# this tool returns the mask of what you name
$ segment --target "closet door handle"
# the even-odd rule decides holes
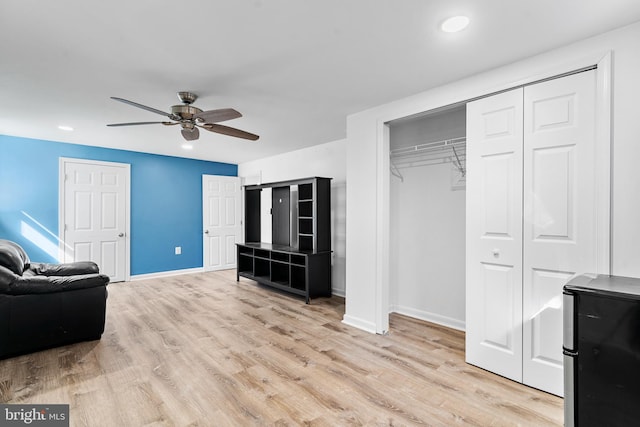
[[[500,256],[500,250],[498,248],[494,248],[492,251],[493,256],[497,258]]]

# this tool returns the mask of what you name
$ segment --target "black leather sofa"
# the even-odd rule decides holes
[[[32,263],[23,249],[17,243],[7,240],[0,240],[0,359],[44,349],[82,341],[99,339],[104,331],[106,308],[108,276],[99,273],[99,267],[94,262],[79,262],[63,264],[39,263]]]

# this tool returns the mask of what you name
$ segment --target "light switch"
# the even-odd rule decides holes
[[[181,248],[182,247],[178,246],[176,247],[175,248],[175,255],[180,255],[181,253]]]

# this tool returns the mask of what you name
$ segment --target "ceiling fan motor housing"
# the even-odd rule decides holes
[[[192,120],[194,115],[203,112],[199,108],[188,105],[175,105],[171,107],[172,114],[179,116],[183,120]]]

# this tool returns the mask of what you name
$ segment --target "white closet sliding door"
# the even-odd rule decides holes
[[[595,135],[596,71],[592,70],[518,89],[469,103],[467,110],[467,198],[466,357],[468,362],[517,381],[559,395],[563,393],[562,336],[562,287],[573,275],[597,271],[597,220]]]
[[[523,98],[521,88],[467,104],[467,146],[466,241],[467,262],[466,273],[466,358],[468,362],[517,381],[522,381],[522,180],[523,139],[522,124]]]
[[[524,205],[523,312],[523,383],[560,395],[563,393],[562,321],[562,287],[575,274],[597,272],[597,236],[595,120],[596,71],[592,70],[526,87],[524,91]]]

